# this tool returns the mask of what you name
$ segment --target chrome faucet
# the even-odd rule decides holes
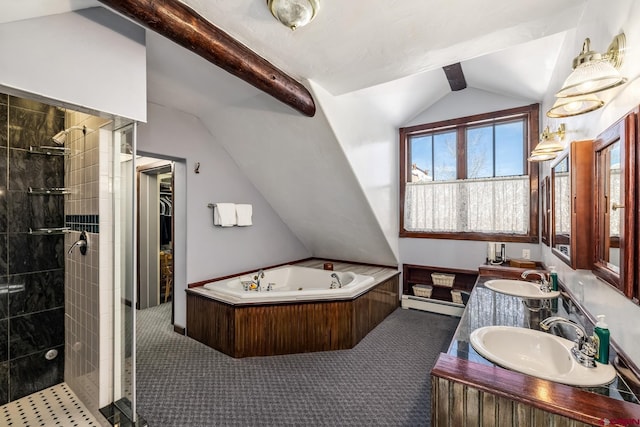
[[[338,275],[336,274],[338,273],[333,273],[329,276],[337,282],[338,286],[338,288],[342,288],[342,284]],[[330,289],[335,289],[335,283],[333,280],[331,284],[330,287]]]
[[[260,284],[261,279],[265,277],[265,273],[264,273],[263,269],[260,269],[254,277],[254,282],[256,285],[256,291],[260,291],[261,289],[261,282]]]
[[[526,270],[521,273],[521,278],[526,279],[529,275],[534,274],[538,275],[540,278],[540,289],[541,291],[546,293],[551,292],[551,289],[549,281],[548,281],[545,273],[541,271],[537,270]]]
[[[573,357],[582,365],[586,367],[594,367],[596,366],[594,358],[596,354],[596,346],[592,336],[587,336],[587,332],[582,325],[560,316],[553,316],[545,319],[540,322],[541,329],[545,331],[549,331],[553,325],[560,323],[568,325],[574,328],[577,336],[575,341],[576,345],[571,350]]]
[[[87,249],[87,236],[85,231],[82,231],[79,240],[72,244],[68,251],[69,256],[70,255],[72,254],[75,247],[79,247],[80,251],[82,255],[86,255]]]

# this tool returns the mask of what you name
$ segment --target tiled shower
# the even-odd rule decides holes
[[[64,129],[65,111],[37,102],[0,94],[0,405],[64,381],[64,315],[65,260],[64,235],[60,230],[64,225],[64,156],[52,154],[37,148],[55,145],[50,137]]]
[[[113,385],[110,377],[113,347],[112,316],[113,303],[112,264],[108,256],[111,239],[108,233],[100,240],[100,227],[110,228],[109,177],[109,162],[108,143],[101,144],[100,128],[110,120],[0,93],[0,406],[62,382],[66,383],[89,408],[94,409],[109,402]],[[86,256],[77,249],[67,252],[83,230],[88,237]],[[51,138],[60,132],[65,135],[64,145],[58,145]]]

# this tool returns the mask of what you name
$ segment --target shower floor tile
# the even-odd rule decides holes
[[[0,407],[0,426],[21,426],[19,427],[70,426],[85,427],[93,426],[100,427],[101,425],[64,382],[49,388],[9,403]]]

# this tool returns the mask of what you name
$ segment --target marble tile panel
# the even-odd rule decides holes
[[[8,239],[6,233],[0,233],[0,276],[5,276],[8,271],[8,260],[7,243]]]
[[[8,200],[9,198],[7,190],[5,186],[0,186],[0,233],[5,233],[8,229]]]
[[[38,113],[45,113],[54,107],[48,105],[37,101],[25,98],[15,97],[17,96],[9,95],[9,105],[12,107],[18,108],[22,110],[25,110]]]
[[[7,149],[3,147],[0,147],[0,232],[5,232],[7,229],[7,210],[8,200],[9,196],[7,192]]]
[[[8,276],[0,276],[0,320],[8,318],[9,314],[8,304],[10,288],[8,284]],[[0,344],[5,337],[4,335],[0,335]]]
[[[41,351],[64,344],[64,308],[56,309],[10,318],[9,331],[9,358],[12,360]]]
[[[39,391],[60,383],[64,380],[64,346],[56,346],[28,356],[12,360],[9,364],[9,374],[11,379],[9,399],[12,401]],[[54,359],[48,361],[45,356],[48,350],[56,350],[58,353]]]
[[[29,187],[36,188],[55,188],[64,187],[64,156],[49,156],[29,153],[28,151],[13,149],[9,149],[9,160],[8,189],[12,191],[27,191]],[[37,197],[35,194],[31,197]]]
[[[24,233],[18,234],[10,234],[8,238],[8,267],[12,274],[19,274],[47,270],[53,270],[63,268],[65,264],[64,239],[64,235],[31,235]]]
[[[35,230],[41,228],[55,228],[64,226],[64,196],[56,195],[38,195],[30,194],[20,191],[9,191],[9,198],[7,220],[8,231],[11,233],[22,233],[27,232],[31,229]]]
[[[8,319],[0,320],[0,362],[4,362],[8,361],[9,357],[8,344]]]
[[[9,402],[9,362],[4,362],[0,364],[0,405],[3,405]]]
[[[9,293],[9,312],[11,317],[38,312],[54,308],[64,308],[64,269],[26,274],[9,276],[9,285],[14,291]]]
[[[7,141],[8,119],[8,107],[0,102],[0,147],[8,147]]]
[[[33,210],[31,204],[32,196],[23,191],[10,191],[7,193],[6,214],[6,231],[12,233],[27,233],[32,226],[32,222],[31,214]]]
[[[64,129],[64,113],[60,110],[54,107],[34,101],[14,97],[10,97],[8,111],[9,137],[8,142],[10,147],[28,149],[30,145],[38,146],[47,145],[52,145],[52,136]]]

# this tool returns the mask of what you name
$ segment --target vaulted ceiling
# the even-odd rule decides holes
[[[296,79],[313,81],[332,94],[336,95],[388,85],[391,98],[407,98],[406,93],[419,100],[419,105],[404,108],[425,108],[449,89],[441,68],[460,61],[469,86],[510,96],[536,100],[541,98],[546,88],[565,32],[575,28],[587,0],[530,0],[514,2],[507,0],[487,0],[471,10],[468,2],[443,0],[370,0],[365,3],[322,0],[319,14],[311,24],[293,31],[275,21],[262,0],[207,1],[201,0],[185,0],[184,2],[205,18]],[[0,23],[102,5],[98,0],[22,0],[3,5]],[[154,71],[153,65],[172,62],[171,58],[150,56],[150,72]],[[404,105],[404,99],[398,99],[397,106]],[[417,111],[406,111],[405,117]]]
[[[577,26],[588,0],[485,0],[480,4],[457,0],[386,0],[350,1],[322,0],[319,14],[311,24],[293,31],[278,23],[271,15],[264,0],[242,0],[226,1],[184,0],[199,14],[295,79],[312,88],[322,107],[314,119],[306,118],[233,77],[155,33],[147,32],[148,101],[187,112],[200,118],[294,232],[314,255],[391,264],[397,261],[397,250],[391,240],[395,218],[384,212],[395,210],[396,172],[389,166],[385,194],[376,196],[375,177],[368,169],[360,142],[397,138],[393,131],[452,92],[442,67],[460,62],[468,87],[530,102],[541,102],[548,88],[559,53],[567,37]],[[0,23],[103,5],[96,0],[22,0],[18,2],[4,2],[0,7]],[[339,115],[340,107],[328,108],[339,99],[345,104],[355,102],[371,111],[362,121],[383,118],[386,126],[378,137],[361,131],[355,136]],[[237,138],[239,125],[232,116],[238,113],[252,124],[243,128],[245,138]],[[346,236],[359,240],[357,247],[349,247],[339,241]],[[392,151],[381,155],[387,159],[396,157]],[[380,206],[378,200],[387,200],[390,205]],[[353,254],[362,248],[370,254]],[[291,161],[280,162],[288,155]]]

